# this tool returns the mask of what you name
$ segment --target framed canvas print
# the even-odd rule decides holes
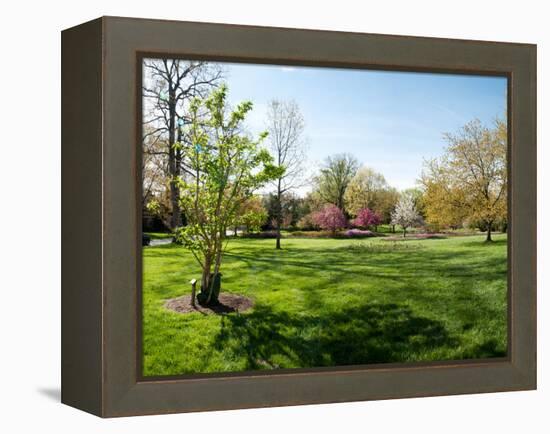
[[[62,32],[62,402],[103,417],[531,389],[536,387],[536,52],[534,45],[104,17]]]

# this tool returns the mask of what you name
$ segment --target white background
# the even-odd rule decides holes
[[[2,3],[1,41],[0,154],[0,245],[0,431],[7,433],[48,431],[89,433],[194,432],[255,433],[332,432],[436,433],[521,432],[537,433],[550,432],[550,380],[547,345],[549,338],[549,231],[545,222],[549,217],[548,190],[550,157],[548,149],[543,146],[550,133],[549,82],[550,13],[544,10],[545,1],[410,1],[343,1],[256,0],[252,2],[223,0],[184,1],[92,0],[84,2],[18,1]],[[60,362],[60,30],[103,15],[112,15],[397,34],[538,43],[539,239],[539,391],[524,392],[309,406],[103,420],[59,404]]]

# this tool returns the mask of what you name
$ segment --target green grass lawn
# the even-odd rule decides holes
[[[146,232],[145,234],[149,236],[152,239],[166,239],[173,238],[174,234],[170,233],[156,232]]]
[[[247,295],[255,300],[255,307],[247,312],[224,315],[180,314],[164,308],[164,300],[190,293],[189,279],[200,277],[200,270],[190,253],[180,246],[168,245],[144,248],[143,303],[143,375],[148,376],[286,368],[314,367],[357,364],[498,357],[506,355],[506,290],[507,284],[506,235],[496,235],[493,243],[484,243],[484,235],[390,243],[380,238],[363,240],[321,239],[284,239],[281,252],[274,249],[275,240],[231,239],[222,268],[222,291]]]

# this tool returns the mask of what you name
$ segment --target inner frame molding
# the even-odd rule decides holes
[[[103,17],[62,32],[62,221],[62,402],[103,417],[351,401],[536,389],[536,45],[522,44],[197,23],[110,17]],[[506,76],[508,80],[508,211],[511,224],[508,241],[508,357],[499,359],[452,362],[415,363],[181,376],[142,379],[140,372],[141,343],[141,211],[139,201],[141,185],[141,129],[136,127],[141,116],[141,58],[164,57],[254,63]],[[88,227],[86,247],[73,239],[81,226]]]

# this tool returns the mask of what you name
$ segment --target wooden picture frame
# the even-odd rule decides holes
[[[442,39],[122,18],[104,17],[62,31],[62,403],[105,417],[306,404],[536,389],[536,45]],[[140,115],[140,60],[146,55],[242,62],[507,76],[508,80],[509,201],[508,288],[508,357],[498,359],[343,367],[199,375],[171,378],[142,378],[140,374],[140,348],[141,216],[138,201],[140,185],[140,131],[136,121]]]

